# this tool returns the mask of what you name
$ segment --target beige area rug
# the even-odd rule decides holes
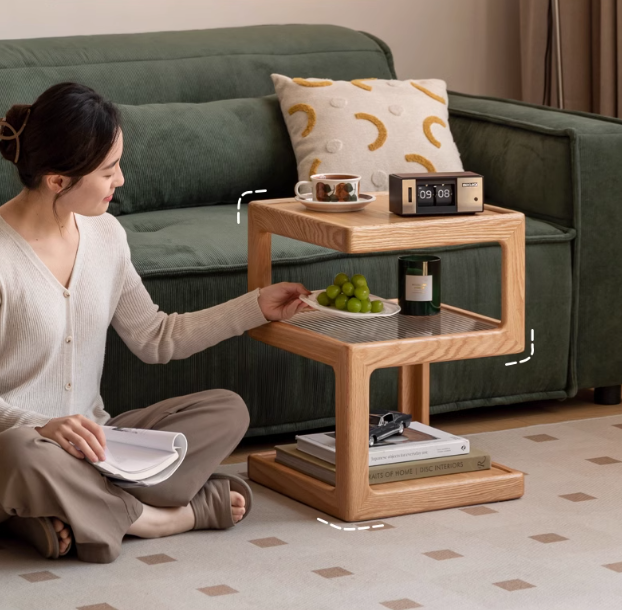
[[[474,446],[490,451],[494,460],[527,472],[525,496],[518,500],[397,517],[360,525],[383,524],[379,529],[344,531],[319,522],[318,517],[340,526],[352,526],[254,483],[255,505],[248,518],[230,530],[194,532],[156,540],[125,538],[122,556],[110,565],[85,564],[76,559],[44,560],[33,550],[14,540],[0,540],[0,610],[172,610],[219,609],[252,610],[404,610],[415,608],[446,610],[496,609],[597,610],[622,608],[622,415],[481,434],[468,435]],[[246,464],[221,466],[222,471],[245,473]]]

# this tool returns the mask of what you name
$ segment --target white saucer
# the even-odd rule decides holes
[[[379,313],[354,313],[347,311],[341,310],[320,305],[317,301],[317,296],[325,290],[314,290],[309,296],[300,295],[299,299],[311,307],[320,311],[332,314],[338,316],[362,319],[374,317],[388,317],[397,314],[401,309],[399,305],[386,299],[370,294],[369,297],[372,300],[381,300],[384,304],[384,310]]]
[[[347,212],[360,210],[376,199],[373,195],[360,193],[358,202],[322,202],[313,200],[309,197],[304,197],[296,196],[295,199],[300,202],[312,211],[329,212]]]

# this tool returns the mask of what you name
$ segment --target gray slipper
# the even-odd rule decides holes
[[[245,513],[242,520],[248,515],[252,502],[252,491],[245,481],[234,475],[228,475],[221,473],[214,473],[190,502],[195,515],[195,523],[194,530],[205,529],[227,529],[235,525],[231,507],[230,491],[234,491],[243,495],[245,499]]]
[[[59,540],[50,517],[38,517],[28,518],[15,516],[6,521],[7,529],[19,538],[28,542],[45,558],[56,559],[60,556],[66,555],[70,550],[72,546],[72,540],[65,551],[61,555]]]
[[[236,475],[214,472],[210,478],[210,480],[219,479],[224,479],[229,480],[230,490],[241,494],[245,500],[245,513],[240,521],[246,518],[250,512],[252,507],[253,495],[251,488],[242,478]]]

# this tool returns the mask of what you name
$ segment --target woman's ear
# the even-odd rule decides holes
[[[70,184],[70,179],[64,176],[59,175],[55,174],[48,174],[43,177],[43,183],[48,190],[55,194],[59,193]]]

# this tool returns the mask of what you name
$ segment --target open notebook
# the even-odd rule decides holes
[[[94,467],[108,477],[115,480],[115,484],[122,487],[151,486],[166,480],[175,472],[182,462],[187,452],[187,439],[183,433],[146,429],[102,426],[106,438],[105,461],[94,463],[87,459]]]

